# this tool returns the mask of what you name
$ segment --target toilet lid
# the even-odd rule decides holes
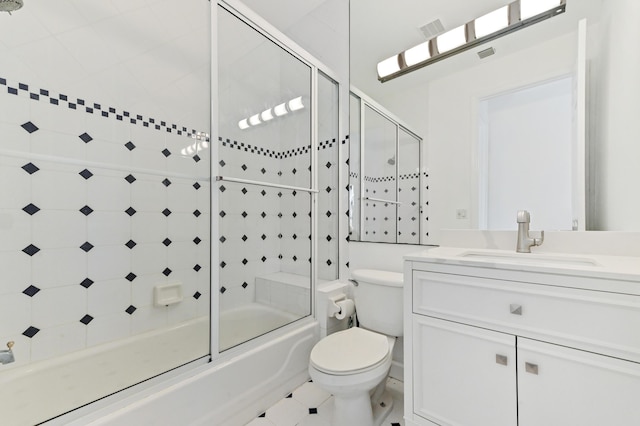
[[[331,374],[339,375],[352,373],[359,370],[369,369],[376,366],[385,360],[389,353],[389,343],[386,336],[360,328],[355,327],[350,329],[332,334],[324,338],[314,346],[310,356],[310,362],[318,370]]]

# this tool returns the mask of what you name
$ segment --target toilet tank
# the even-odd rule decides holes
[[[353,291],[357,317],[360,327],[390,336],[403,336],[403,273],[378,270],[353,270],[350,277],[355,281]]]

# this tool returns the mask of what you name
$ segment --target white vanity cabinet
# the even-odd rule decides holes
[[[440,256],[410,256],[405,263],[405,415],[407,425],[474,426],[640,426],[640,276],[607,274],[592,269],[529,266],[524,268],[517,264],[447,261]]]

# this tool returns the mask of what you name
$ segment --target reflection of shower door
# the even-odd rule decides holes
[[[311,314],[312,284],[315,275],[328,279],[337,279],[337,205],[338,167],[338,85],[310,63],[224,8],[218,7],[218,104],[218,195],[219,286],[219,349],[224,350]],[[322,251],[322,265],[315,266],[316,247]],[[314,236],[316,227],[324,240],[316,245]],[[323,217],[315,213],[315,204],[321,204]]]

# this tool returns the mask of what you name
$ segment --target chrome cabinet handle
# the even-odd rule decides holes
[[[508,357],[504,355],[496,354],[495,359],[497,364],[505,366],[509,365],[508,364]]]
[[[510,307],[510,313],[514,315],[522,315],[523,311],[522,305],[515,304],[511,304]]]
[[[539,371],[539,368],[537,364],[530,363],[526,362],[525,365],[525,370],[526,372],[531,374],[538,375]]]

